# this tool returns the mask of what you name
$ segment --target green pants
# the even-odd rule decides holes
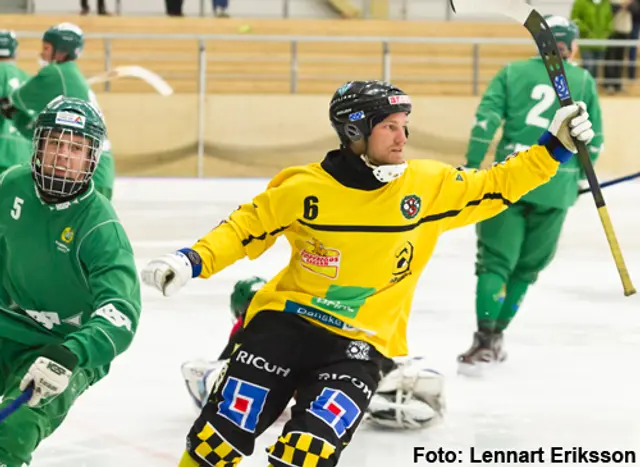
[[[0,464],[9,467],[20,467],[24,464],[29,464],[33,453],[41,441],[50,435],[60,426],[74,402],[97,378],[94,370],[76,370],[65,392],[55,397],[43,400],[37,407],[33,408],[23,405],[0,424]],[[8,340],[0,339],[0,393],[3,397],[1,409],[20,395],[19,384],[30,366],[39,355],[39,348],[30,347]]]
[[[542,206],[520,201],[502,213],[477,225],[478,247],[476,266],[476,273],[478,277],[476,303],[476,312],[479,330],[502,332],[516,314],[529,285],[535,283],[540,272],[549,265],[554,257],[567,210]]]

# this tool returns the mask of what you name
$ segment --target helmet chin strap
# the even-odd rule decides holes
[[[402,175],[408,166],[407,162],[403,162],[402,164],[394,164],[374,165],[366,154],[362,154],[360,157],[367,167],[371,168],[375,178],[382,183],[388,183],[396,179]]]

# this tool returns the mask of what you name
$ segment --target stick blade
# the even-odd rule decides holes
[[[143,67],[135,65],[119,67],[116,70],[119,77],[133,77],[141,79],[146,82],[156,90],[160,94],[163,96],[168,96],[173,94],[173,90],[169,84],[157,74]]]
[[[522,24],[524,24],[534,8],[521,0],[449,0],[452,9],[456,14],[471,15],[483,15],[492,14],[508,16]]]

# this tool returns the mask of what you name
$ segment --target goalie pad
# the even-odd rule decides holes
[[[406,429],[418,429],[427,427],[441,417],[445,408],[445,403],[443,391],[444,385],[443,375],[427,366],[421,357],[393,359],[397,367],[383,377],[372,399],[368,409],[368,421],[374,425],[387,428]]]
[[[199,360],[193,360],[184,363],[181,367],[181,371],[188,391],[198,409],[202,409],[214,387],[216,382],[223,375],[228,360],[217,360],[213,361]]]

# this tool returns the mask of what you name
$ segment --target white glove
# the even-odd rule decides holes
[[[141,276],[143,283],[156,288],[167,297],[174,294],[188,282],[194,275],[194,268],[189,258],[181,250],[176,252],[163,255],[151,261],[141,272]]]
[[[583,102],[578,102],[567,106],[562,107],[556,112],[552,121],[548,129],[549,132],[554,135],[567,150],[576,153],[577,149],[574,138],[587,144],[592,140],[595,135],[592,129],[592,124],[589,119],[589,115],[586,109],[586,104]]]
[[[442,414],[445,407],[443,388],[444,379],[440,373],[428,368],[420,357],[414,357],[407,359],[393,359],[399,366],[383,377],[372,399],[368,409],[369,420],[375,424],[389,428],[414,429],[427,427]]]
[[[33,408],[39,403],[41,399],[58,395],[65,391],[69,383],[72,371],[46,357],[38,357],[30,367],[20,384],[20,390],[24,391],[33,381],[34,385],[33,395],[26,404]]]

